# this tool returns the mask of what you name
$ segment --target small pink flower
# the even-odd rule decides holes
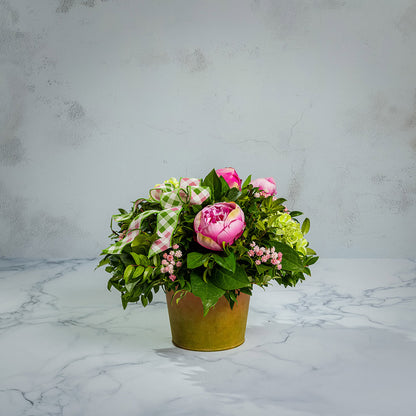
[[[178,250],[175,252],[175,257],[180,258],[182,257],[182,251]]]
[[[173,260],[173,255],[169,254],[167,257],[167,260],[170,262],[174,261]]]
[[[250,247],[252,247],[252,248],[256,246],[256,244],[254,241],[250,243]]]
[[[167,254],[166,251],[163,255],[163,258],[166,259],[167,258]]]
[[[256,260],[255,263],[256,265],[260,265],[261,263],[261,261],[260,260]]]
[[[172,274],[171,275],[170,273],[169,278],[171,281],[175,281],[176,280],[176,276]]]
[[[172,248],[175,250],[176,250],[180,247],[179,246],[178,244],[174,244]]]
[[[260,198],[260,193],[256,192],[255,194],[254,192],[254,197],[256,198]]]
[[[257,251],[256,255],[261,257],[261,255],[262,257],[264,253],[263,250],[261,250],[261,249]]]
[[[176,261],[176,267],[178,267],[178,268],[182,266],[182,262],[178,261],[177,263]]]
[[[261,257],[261,261],[264,263],[268,261],[268,257],[265,255]]]
[[[253,250],[249,250],[248,253],[249,256],[252,257],[256,254],[255,253]]]
[[[281,270],[282,269],[282,265],[280,263],[277,267],[278,270]]]
[[[172,249],[169,253],[169,255],[173,256],[174,255],[174,251]]]
[[[283,255],[280,251],[278,254],[278,259],[281,260],[283,256]]]
[[[163,259],[161,263],[162,263],[163,266],[167,266],[169,263],[167,260]]]
[[[160,271],[162,272],[160,273],[166,273],[166,271],[167,271],[165,267],[162,267]]]
[[[270,248],[271,253],[274,253],[275,251],[275,247],[271,247],[271,250]]]

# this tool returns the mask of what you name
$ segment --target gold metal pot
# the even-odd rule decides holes
[[[172,335],[172,340],[173,344],[181,348],[199,351],[216,351],[234,348],[244,343],[246,326],[250,296],[246,294],[240,293],[232,310],[225,297],[220,298],[217,304],[208,313],[204,318],[203,313],[202,300],[191,293],[187,293],[184,297],[177,302],[178,294],[173,298],[174,292],[169,290],[166,295],[168,309]]]

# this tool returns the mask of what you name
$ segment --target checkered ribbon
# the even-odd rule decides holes
[[[175,188],[173,184],[167,183],[150,190],[150,201],[159,201],[164,210],[151,210],[141,213],[131,222],[126,234],[122,239],[103,251],[103,254],[120,254],[125,246],[133,241],[140,232],[141,221],[153,214],[157,213],[157,223],[156,232],[159,238],[155,241],[150,248],[148,257],[150,257],[171,247],[171,239],[177,225],[182,207],[183,203],[188,203],[192,205],[200,205],[211,196],[209,187],[204,187],[200,186],[200,180],[193,178],[181,178],[180,184],[179,188]],[[116,221],[125,221],[131,218],[131,213],[129,214],[116,215],[112,217]]]
[[[193,178],[181,178],[179,188],[175,188],[172,184],[165,184],[157,188],[153,188],[150,192],[151,199],[159,200],[163,210],[159,212],[157,220],[157,234],[159,237],[152,245],[149,251],[149,257],[166,250],[171,247],[171,239],[177,225],[183,204],[188,203],[191,205],[200,205],[211,196],[209,187],[204,187],[200,186],[200,180]]]

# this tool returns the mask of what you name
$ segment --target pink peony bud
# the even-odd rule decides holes
[[[241,191],[241,187],[242,181],[238,175],[234,168],[228,167],[229,168],[225,168],[216,170],[216,172],[219,177],[222,176],[229,186],[230,188],[235,187],[237,187]]]
[[[196,233],[198,243],[209,250],[219,251],[223,250],[223,244],[232,245],[242,234],[245,227],[244,213],[240,207],[234,202],[222,202],[207,206],[200,211],[196,216],[194,222],[194,229]]]
[[[251,183],[255,188],[257,187],[261,192],[262,190],[261,195],[264,196],[268,196],[275,195],[277,192],[276,184],[273,178],[269,177],[270,178],[260,178],[253,181]]]

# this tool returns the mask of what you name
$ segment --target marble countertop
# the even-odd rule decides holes
[[[130,305],[123,311],[118,293],[106,290],[107,274],[102,270],[93,271],[97,260],[36,261],[0,259],[0,412],[1,416],[92,415],[237,415],[276,414],[280,416],[393,416],[415,416],[416,409],[416,262],[408,260],[370,259],[321,259],[312,269],[312,277],[295,288],[272,287],[267,290],[256,289],[251,301],[245,343],[236,349],[209,353],[183,350],[172,346],[165,300],[161,293],[150,306]]]

